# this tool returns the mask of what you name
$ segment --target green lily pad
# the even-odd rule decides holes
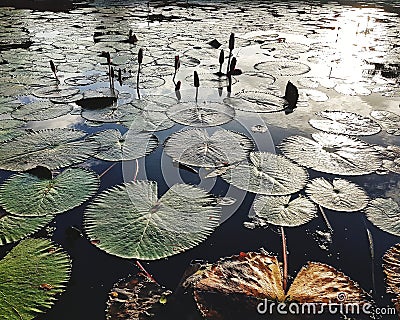
[[[255,151],[250,153],[250,162],[242,162],[228,169],[222,176],[224,180],[240,189],[259,194],[272,195],[288,195],[296,192],[302,189],[308,181],[308,175],[306,170],[286,158],[282,156],[266,152]]]
[[[16,216],[6,213],[3,216],[0,212],[0,246],[18,241],[38,231],[52,221],[53,217],[52,215],[37,217],[28,217]]]
[[[71,268],[71,262],[68,255],[64,251],[47,239],[28,239],[22,241],[5,256],[0,262],[0,290],[1,294],[0,299],[0,314],[8,320],[28,320],[33,319],[39,314],[52,307],[56,300],[58,295],[65,290],[65,285],[69,279]]]
[[[263,219],[268,223],[280,226],[291,227],[299,226],[307,223],[317,217],[317,211],[315,206],[311,201],[306,198],[301,196],[291,201],[290,200],[291,196],[260,196],[254,201],[253,206],[257,217]]]
[[[205,191],[193,186],[182,184],[173,185],[159,200],[156,182],[148,181],[137,181],[119,185],[105,191],[98,196],[94,200],[87,208],[84,215],[84,227],[90,239],[101,249],[113,255],[126,258],[134,258],[146,260],[156,260],[183,252],[194,247],[206,239],[219,224],[220,208],[215,206],[215,199]]]
[[[99,178],[95,172],[79,168],[69,168],[64,171],[52,179],[40,178],[38,176],[28,173],[20,173],[13,175],[4,182],[0,187],[0,203],[5,210],[11,214],[23,216],[38,216],[53,215],[67,211],[78,206],[95,194],[99,186]]]
[[[82,162],[98,152],[98,143],[94,141],[85,139],[86,133],[78,130],[62,129],[50,129],[28,132],[12,140],[0,145],[0,168],[5,170],[20,171],[24,171],[39,166],[45,166],[51,169],[57,169]]]
[[[156,136],[150,133],[141,133],[129,134],[129,132],[123,135],[121,135],[120,131],[115,129],[111,129],[99,132],[92,136],[94,140],[98,142],[101,147],[101,151],[95,155],[96,158],[107,161],[124,161],[131,160],[143,157],[151,153],[158,145],[158,140]]]
[[[14,120],[10,120],[6,119],[8,120],[0,120],[0,143],[10,140],[23,134],[24,130],[20,129],[25,125],[25,121]]]

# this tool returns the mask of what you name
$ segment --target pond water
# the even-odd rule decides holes
[[[189,250],[166,258],[140,263],[160,284],[172,290],[178,286],[186,269],[194,259],[213,262],[220,258],[263,248],[283,260],[280,228],[271,224],[260,226],[250,218],[255,215],[253,204],[257,196],[240,188],[240,182],[220,177],[206,177],[212,170],[197,165],[200,157],[177,158],[184,163],[179,166],[170,155],[191,145],[190,137],[171,144],[179,131],[204,127],[210,136],[222,128],[252,139],[255,151],[283,154],[307,168],[308,180],[321,177],[331,181],[336,178],[349,180],[365,190],[370,200],[368,207],[352,212],[324,209],[328,223],[319,210],[316,218],[301,226],[285,228],[288,251],[289,283],[308,260],[325,263],[343,272],[370,294],[378,307],[392,307],[393,295],[387,294],[381,259],[385,252],[399,241],[400,232],[395,219],[366,219],[366,212],[375,198],[390,198],[400,205],[399,151],[390,157],[377,147],[400,146],[400,102],[400,1],[273,1],[265,2],[225,1],[115,1],[95,0],[87,3],[78,2],[66,12],[0,7],[0,124],[0,147],[27,132],[45,129],[66,128],[81,130],[89,135],[108,129],[116,129],[134,139],[143,131],[153,132],[159,142],[147,156],[112,162],[89,156],[76,166],[93,170],[101,176],[98,194],[116,185],[135,180],[157,181],[159,198],[178,182],[201,187],[216,197],[236,200],[221,207],[220,224],[207,239]],[[96,239],[89,237],[83,225],[85,208],[92,201],[87,199],[83,204],[57,216],[32,237],[49,237],[67,252],[72,260],[71,276],[65,291],[51,309],[38,316],[39,320],[66,319],[105,319],[106,300],[115,282],[138,272],[136,260],[118,257],[97,249]],[[287,138],[294,136],[312,137],[325,131],[331,134],[346,133],[342,161],[331,166],[322,151],[335,153],[327,135],[320,139],[328,145],[313,150],[314,154],[301,153],[309,146]],[[218,76],[220,50],[225,53],[222,71],[226,72],[229,58],[229,38],[232,32],[236,38],[232,54],[241,73],[233,75],[231,93],[227,89],[227,78]],[[300,97],[296,108],[289,110],[283,98],[288,80],[298,87]],[[96,104],[106,97],[118,97],[112,110],[84,105],[81,98],[97,97]],[[219,142],[228,160],[237,156],[231,149],[237,138],[224,136]],[[38,102],[38,107],[50,102],[50,108],[38,112],[36,107],[26,110],[19,106]],[[108,60],[102,52],[108,52],[115,75],[111,91]],[[19,169],[0,170],[0,179],[2,183]],[[141,47],[144,55],[137,89],[138,52]],[[18,119],[22,122],[8,130],[3,120]],[[0,246],[1,257],[14,247],[14,243]],[[382,119],[374,111],[390,112],[391,120]],[[194,88],[194,70],[199,74],[200,88]],[[174,77],[174,59],[179,54],[180,66]],[[181,318],[196,319],[201,317],[194,311]],[[345,164],[360,156],[361,165]],[[128,41],[130,29],[138,41]],[[307,194],[300,188],[291,197]],[[49,63],[50,59],[58,69],[53,73]],[[140,107],[140,100],[150,101],[148,106]],[[331,241],[327,238],[329,223],[332,230]],[[397,319],[396,315],[385,315],[383,319]],[[178,80],[182,83],[179,91],[174,91]],[[287,185],[297,179],[294,174]],[[394,170],[382,168],[382,163]],[[3,319],[15,319],[2,314]]]

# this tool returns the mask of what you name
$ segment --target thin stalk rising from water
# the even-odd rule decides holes
[[[180,62],[179,55],[176,55],[175,57],[174,66],[175,72],[174,70],[173,81],[176,86],[175,80],[176,74],[178,70],[180,67]]]
[[[51,68],[51,69],[58,83],[59,82],[60,82],[58,77],[56,73],[57,71],[57,69],[53,61],[51,60],[49,61]]]
[[[140,48],[138,54],[138,64],[137,81],[137,90],[138,98],[140,99],[139,85],[140,77],[141,65],[143,61],[143,50],[144,49]]]
[[[282,249],[283,257],[283,289],[285,293],[286,293],[288,278],[288,269],[287,248],[286,237],[283,226],[282,228],[281,226]]]
[[[229,73],[230,63],[232,55],[232,52],[234,48],[234,44],[235,40],[234,33],[231,33],[229,41],[229,50],[230,50],[228,59],[227,72],[226,71],[227,75]]]
[[[200,85],[199,78],[197,71],[194,71],[194,85],[196,89],[195,101],[197,104],[198,96],[198,89]]]

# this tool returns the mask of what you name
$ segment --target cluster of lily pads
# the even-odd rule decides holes
[[[2,73],[0,105],[0,169],[13,172],[0,186],[0,246],[20,241],[0,263],[1,293],[0,314],[9,315],[7,319],[30,319],[51,306],[58,294],[63,291],[70,274],[71,262],[67,254],[47,239],[27,238],[50,223],[57,216],[91,201],[84,209],[84,233],[93,245],[110,254],[127,259],[154,260],[164,258],[189,250],[204,241],[219,225],[221,210],[215,196],[193,185],[177,184],[160,196],[156,181],[133,181],[113,186],[98,194],[100,175],[81,165],[92,158],[113,163],[138,159],[148,155],[161,145],[156,133],[181,124],[190,128],[173,132],[162,144],[163,149],[172,160],[184,165],[207,169],[209,177],[220,177],[229,184],[257,195],[253,207],[256,214],[254,225],[300,226],[316,218],[324,209],[349,212],[364,211],[368,220],[384,231],[400,237],[400,228],[397,222],[400,213],[399,204],[389,198],[370,199],[365,189],[344,177],[371,174],[400,174],[400,148],[394,145],[380,146],[364,141],[359,137],[378,134],[383,129],[387,135],[400,135],[399,115],[386,110],[373,110],[368,117],[357,113],[334,110],[319,111],[308,123],[318,131],[309,136],[297,135],[286,137],[279,146],[280,155],[255,149],[256,143],[244,133],[218,127],[240,118],[242,112],[283,116],[288,104],[275,81],[283,77],[296,77],[300,95],[299,108],[314,103],[322,104],[328,100],[327,89],[345,95],[367,95],[378,92],[391,97],[399,96],[398,79],[386,76],[388,61],[383,61],[383,67],[364,74],[366,81],[360,84],[333,77],[306,77],[314,64],[322,59],[330,63],[344,58],[329,50],[331,44],[322,42],[299,19],[296,23],[309,40],[300,43],[283,38],[286,32],[280,10],[293,16],[308,14],[282,5],[264,8],[274,17],[269,23],[282,26],[271,31],[267,27],[261,35],[235,38],[235,48],[222,39],[208,42],[218,35],[238,31],[234,23],[218,24],[212,32],[204,26],[212,20],[212,5],[193,7],[195,24],[179,7],[147,9],[139,6],[122,12],[113,7],[85,8],[70,12],[74,19],[62,13],[49,15],[38,30],[35,23],[44,16],[39,12],[27,19],[25,11],[2,9],[0,48],[0,69]],[[282,273],[277,258],[265,253],[245,253],[206,266],[186,279],[184,287],[192,289],[202,315],[211,319],[223,311],[211,309],[207,294],[244,294],[252,298],[284,301],[289,298],[299,302],[332,300],[337,291],[346,293],[351,302],[366,303],[368,295],[346,276],[330,266],[311,262],[299,272],[287,293],[282,286]],[[157,291],[148,278],[126,289],[120,282],[111,292],[108,313],[116,319],[115,310],[138,310],[136,318],[148,311],[138,299],[138,292],[152,286],[153,305],[161,303],[170,292],[166,290]],[[133,42],[127,17],[150,18],[158,10],[181,29],[189,27],[193,34],[202,34],[198,39],[183,35],[164,25],[136,29],[137,37]],[[219,88],[219,94],[232,84],[232,94],[214,99],[180,98],[171,82],[182,74],[183,87]],[[238,11],[224,4],[218,14],[242,20],[245,31],[260,30],[260,25],[252,26],[261,14],[256,7],[246,5]],[[49,128],[37,130],[28,127],[49,120],[75,116],[95,133],[69,128]],[[216,74],[219,64],[229,62],[217,58],[221,48],[229,50],[240,66],[242,74],[232,76]],[[362,58],[371,62],[363,64],[364,72],[384,54],[395,51],[394,37],[389,35],[393,48],[371,51]],[[247,65],[242,50],[255,47],[267,58]],[[309,15],[308,26],[321,27],[321,39],[331,31],[324,21],[314,15]],[[52,30],[56,21],[65,24],[65,30],[49,39],[45,32]],[[259,288],[242,288],[249,278],[254,282],[255,273]],[[397,296],[396,284],[388,277],[388,285]],[[96,130],[104,124],[116,124],[117,128]],[[21,19],[21,25],[12,26],[7,22],[11,19]],[[110,77],[117,79],[120,85],[108,87]],[[320,177],[309,179],[309,170],[320,173]],[[306,53],[310,64],[297,61]],[[178,55],[181,65],[178,73],[174,58]],[[320,46],[329,51],[331,55],[322,55]],[[324,178],[324,174],[343,176],[339,178]],[[135,53],[143,47],[140,62]],[[332,16],[324,6],[320,12]],[[107,69],[104,52],[110,57]],[[321,289],[330,281],[329,291]],[[89,39],[84,35],[89,31],[94,35]],[[308,288],[301,286],[311,279]],[[226,280],[236,278],[237,284]],[[225,280],[220,274],[230,274]],[[246,14],[255,14],[251,20]],[[99,26],[96,17],[102,18]]]

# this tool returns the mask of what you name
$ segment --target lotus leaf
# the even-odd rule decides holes
[[[375,110],[370,113],[371,117],[375,119],[382,127],[387,133],[395,135],[400,135],[400,116],[397,114],[393,113],[389,111],[379,110]]]
[[[321,112],[318,112],[317,115],[325,119],[313,119],[309,120],[310,125],[315,128],[322,131],[331,133],[353,135],[360,136],[373,135],[381,131],[381,127],[377,123],[369,118],[353,113],[349,112],[333,111],[325,111]]]
[[[302,189],[306,184],[308,177],[307,171],[303,168],[294,163],[288,159],[282,156],[266,152],[258,152],[250,152],[250,162],[242,162],[223,173],[222,178],[231,184],[241,189],[255,193],[269,195],[288,195],[296,192]]]
[[[400,236],[400,209],[399,204],[390,198],[377,198],[369,202],[368,206],[365,210],[367,219],[377,227],[384,231],[397,236]]]
[[[49,223],[54,217],[51,215],[39,217],[28,217],[16,216],[6,213],[3,215],[0,214],[0,246],[10,243],[18,241],[32,234],[41,229]]]
[[[158,199],[156,182],[148,181],[137,181],[119,185],[107,190],[96,197],[86,210],[84,220],[85,229],[90,239],[101,249],[113,255],[126,258],[134,258],[146,260],[156,260],[183,252],[194,247],[206,239],[219,224],[220,208],[215,205],[216,200],[203,190],[193,186],[182,184],[173,185],[162,197]]]
[[[171,119],[178,123],[191,126],[198,127],[218,126],[229,122],[235,117],[235,111],[230,105],[213,102],[207,102],[205,101],[201,103],[189,102],[185,102],[177,104],[168,109],[167,115]]]
[[[49,101],[37,101],[24,105],[18,106],[10,115],[15,119],[30,121],[39,121],[51,119],[59,117],[68,114],[72,109],[72,105],[56,103],[53,103]]]
[[[291,136],[285,139],[279,147],[282,151],[284,155],[302,165],[317,171],[341,175],[349,175],[354,176],[368,174],[374,172],[381,167],[382,163],[379,153],[372,146],[365,142],[356,138],[327,133],[313,133],[311,139],[301,136]]]
[[[369,197],[363,189],[357,185],[349,181],[342,179],[334,179],[332,183],[323,178],[317,178],[310,181],[306,188],[305,192],[310,198],[312,200],[323,207],[333,210],[350,212],[362,210],[368,205]]]
[[[223,129],[218,129],[210,136],[205,129],[189,129],[183,131],[177,132],[171,135],[168,139],[165,145],[165,152],[176,161],[189,165],[204,167],[221,167],[244,160],[249,152],[254,146],[252,141],[244,135]]]
[[[123,135],[121,135],[120,131],[115,129],[104,130],[93,135],[93,139],[99,143],[101,147],[101,151],[95,155],[96,158],[107,161],[124,161],[131,160],[143,157],[151,153],[158,145],[158,140],[156,136],[150,133],[135,133],[129,134],[129,132]]]
[[[0,145],[0,168],[5,170],[20,171],[28,170],[37,166],[45,166],[51,169],[56,169],[82,162],[98,152],[98,143],[94,141],[83,139],[87,134],[82,131],[67,129],[46,129],[26,133],[12,140]]]
[[[277,112],[285,109],[285,104],[283,99],[278,98],[278,103],[274,103],[273,100],[270,100],[269,103],[259,103],[255,100],[248,100],[240,98],[231,97],[227,97],[222,101],[226,104],[232,107],[237,110],[240,110],[248,112],[261,113]]]
[[[311,201],[306,198],[301,196],[291,201],[290,200],[291,196],[260,196],[254,201],[253,206],[257,217],[262,219],[271,224],[282,226],[293,227],[303,225],[317,217],[317,211],[315,206]]]
[[[274,76],[291,76],[304,74],[310,71],[310,67],[303,63],[288,60],[286,61],[267,61],[258,63],[253,67],[257,70],[268,73],[272,74]]]
[[[65,285],[69,278],[71,267],[71,263],[67,254],[61,249],[50,241],[45,239],[28,239],[22,241],[8,254],[0,261],[0,313],[4,319],[9,320],[33,319],[39,314],[52,307],[57,298],[56,297],[65,290]]]
[[[96,173],[89,170],[78,168],[68,168],[53,179],[40,178],[36,175],[28,173],[20,173],[13,175],[4,182],[0,187],[0,203],[5,210],[13,215],[38,217],[37,216],[53,215],[67,211],[78,206],[95,194],[99,186],[99,179]]]
[[[21,129],[25,124],[25,122],[17,120],[0,120],[0,143],[3,142],[10,140],[23,134],[25,132]]]

